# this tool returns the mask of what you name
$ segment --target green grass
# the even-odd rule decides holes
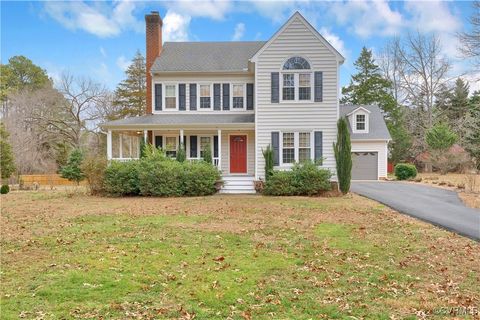
[[[217,203],[225,209],[224,213],[200,212],[201,197],[187,205],[179,198],[169,210],[182,213],[164,213],[134,216],[122,213],[76,215],[65,219],[66,224],[56,230],[34,238],[26,245],[18,246],[18,240],[2,241],[2,250],[9,249],[22,256],[19,260],[11,258],[2,264],[1,283],[1,319],[17,319],[20,315],[30,320],[42,315],[48,319],[93,318],[113,319],[136,318],[187,318],[193,315],[198,319],[252,318],[257,319],[350,319],[354,318],[389,319],[392,314],[402,318],[415,318],[413,309],[421,307],[424,289],[430,301],[425,307],[444,306],[446,302],[425,289],[431,281],[441,282],[443,278],[425,263],[411,263],[412,256],[428,255],[432,242],[425,234],[425,226],[392,220],[384,207],[373,202],[364,202],[354,211],[347,199],[318,200],[313,198],[269,199],[266,207],[257,203],[259,197],[243,198],[208,198],[209,206]],[[478,282],[475,272],[470,270],[461,286],[464,295],[471,295]],[[446,232],[434,230],[427,232],[430,237],[445,236]],[[35,195],[34,201],[49,206],[44,198]],[[299,226],[310,219],[318,222]],[[367,218],[380,219],[370,225]],[[399,261],[409,262],[400,269]],[[448,267],[452,268],[458,261],[454,259]],[[461,239],[462,246],[468,241]],[[152,198],[150,205],[156,205]]]

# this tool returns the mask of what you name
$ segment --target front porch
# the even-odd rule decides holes
[[[145,129],[141,130],[135,129],[109,129],[107,132],[107,160],[126,161],[140,158],[140,148],[142,139],[166,151],[167,156],[176,157],[177,150],[182,146],[185,148],[188,161],[197,161],[202,160],[205,150],[209,147],[212,155],[213,163],[221,172],[223,176],[254,176],[255,172],[255,134],[253,129],[221,128],[212,129],[204,128],[188,128],[184,129],[162,128],[158,128],[149,130]]]

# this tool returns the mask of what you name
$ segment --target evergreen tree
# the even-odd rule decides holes
[[[85,176],[81,169],[81,165],[84,157],[82,151],[79,149],[74,149],[70,155],[67,164],[61,168],[61,176],[71,181],[75,181],[77,184],[85,178]]]
[[[469,108],[469,115],[467,116],[466,127],[466,134],[464,144],[466,149],[470,155],[475,161],[477,169],[480,170],[480,91],[475,91],[470,99]]]
[[[426,132],[426,140],[427,144],[431,150],[447,151],[457,140],[457,136],[450,128],[447,124],[440,122],[435,125]]]
[[[455,83],[454,88],[452,92],[451,105],[449,118],[452,120],[457,119],[463,119],[466,115],[468,111],[469,107],[469,97],[468,99],[469,91],[469,87],[468,83],[463,80],[462,78],[458,78]]]
[[[5,128],[3,123],[0,122],[0,163],[1,179],[8,179],[16,170],[11,146],[8,141],[9,135]]]
[[[351,148],[350,133],[349,133],[347,120],[343,117],[338,120],[337,125],[337,142],[333,144],[335,157],[336,161],[336,165],[338,181],[340,190],[344,194],[348,193],[350,189],[351,177],[352,163]]]
[[[133,116],[137,116],[145,114],[146,106],[146,68],[145,59],[138,50],[130,65],[125,72],[127,78],[120,83],[116,89],[113,104],[118,110],[118,112],[111,116],[109,120],[118,119]]]
[[[363,47],[360,56],[354,63],[357,73],[353,75],[349,86],[342,88],[342,92],[343,96],[340,103],[351,104],[366,105],[375,104],[379,106],[383,112],[385,117],[386,123],[392,137],[392,141],[390,147],[391,160],[396,163],[406,158],[412,143],[411,137],[405,126],[405,109],[398,105],[392,93],[393,88],[391,82],[383,77],[381,70],[375,62],[371,51]]]

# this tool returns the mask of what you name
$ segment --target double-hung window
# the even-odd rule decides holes
[[[165,151],[167,156],[172,157],[176,157],[177,149],[177,137],[175,136],[166,136],[165,139]]]
[[[205,150],[207,150],[207,148],[212,148],[211,143],[211,137],[205,136],[201,137],[200,138],[200,157],[203,158],[204,158]]]
[[[283,75],[282,100],[288,101],[295,100],[295,74],[293,73],[284,73]]]
[[[365,131],[366,127],[366,116],[363,114],[357,114],[356,117],[356,130],[361,131]]]
[[[299,75],[298,73],[299,81],[299,100],[311,100],[311,73],[300,73]]]
[[[232,104],[232,108],[235,109],[243,109],[244,107],[244,85],[242,84],[233,84]]]
[[[282,140],[281,151],[282,159],[281,164],[292,164],[296,162],[300,162],[300,163],[312,160],[312,141],[310,132],[282,132]]]
[[[165,84],[165,109],[168,110],[176,109],[177,104],[176,91],[176,85],[172,84],[172,85],[167,84],[166,86]]]
[[[209,85],[200,85],[200,109],[210,109],[211,107],[211,86]]]

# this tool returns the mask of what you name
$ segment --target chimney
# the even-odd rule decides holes
[[[147,72],[146,77],[146,114],[152,114],[152,78],[150,70],[156,58],[159,56],[162,49],[162,27],[163,23],[158,11],[153,11],[149,14],[145,15],[146,27],[146,68]]]

